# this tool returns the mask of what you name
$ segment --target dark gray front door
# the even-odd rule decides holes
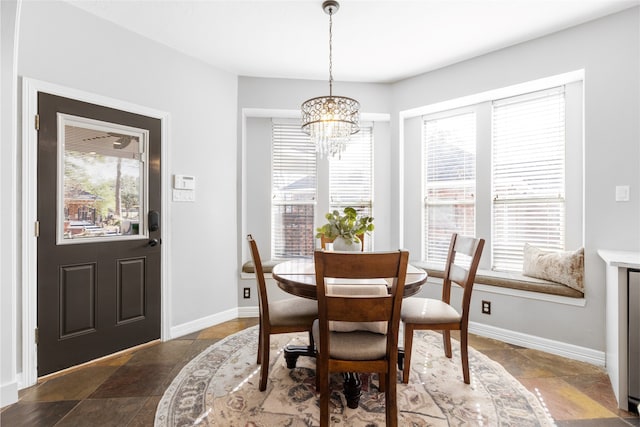
[[[157,119],[44,93],[38,93],[39,130],[38,135],[38,219],[39,223],[37,280],[38,328],[38,376],[44,375],[159,338],[161,316],[161,231],[158,226],[161,210],[160,162],[161,122]]]

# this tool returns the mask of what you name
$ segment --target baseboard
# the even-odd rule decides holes
[[[171,327],[170,332],[170,339],[174,339],[195,332],[208,328],[215,325],[241,317],[239,313],[239,308],[234,308],[229,310],[208,316],[175,326]]]
[[[250,307],[238,307],[238,317],[241,318],[259,317],[259,310],[258,306],[252,306]]]
[[[523,347],[542,351],[564,357],[589,363],[595,365],[605,367],[605,352],[579,346],[549,339],[482,324],[474,322],[469,322],[469,332],[485,337],[494,339]]]
[[[549,339],[470,321],[469,331],[474,334],[528,348],[534,349],[603,367],[605,366],[605,356],[604,352]],[[258,306],[250,307],[239,307],[179,325],[171,328],[171,339],[190,334],[224,322],[238,318],[259,317]]]
[[[18,401],[18,385],[17,381],[10,382],[0,385],[0,407],[4,407],[8,405],[12,404]]]

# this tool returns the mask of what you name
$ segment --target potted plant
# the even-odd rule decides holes
[[[357,211],[352,207],[346,207],[341,215],[337,209],[324,215],[328,222],[321,227],[317,228],[316,238],[322,239],[322,245],[329,242],[333,242],[335,250],[345,251],[358,251],[363,249],[363,239],[365,233],[369,233],[374,230],[373,218],[368,216],[358,216]]]

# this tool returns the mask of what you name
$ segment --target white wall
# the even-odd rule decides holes
[[[197,182],[196,203],[170,203],[171,224],[165,231],[163,244],[169,246],[170,277],[165,277],[172,289],[171,294],[162,297],[169,302],[172,333],[187,332],[190,323],[196,326],[204,319],[209,321],[224,312],[235,318],[237,304],[236,244],[236,126],[237,76],[219,70],[86,13],[64,2],[29,2],[22,3],[18,57],[18,75],[24,76],[166,112],[170,114],[170,149],[164,161],[169,162],[169,173],[195,175]],[[5,360],[17,361],[20,372],[20,348],[2,345],[2,384],[11,380],[11,373],[4,373]],[[5,280],[3,261],[2,296],[21,293],[21,284]],[[1,327],[2,337],[23,334],[19,327],[16,332],[3,317]],[[6,164],[4,154],[5,141],[3,133],[3,175]],[[170,197],[170,188],[163,188],[163,197]],[[20,219],[19,204],[12,207]],[[18,179],[21,173],[18,165],[14,178]],[[5,230],[5,208],[3,203],[3,226]],[[10,248],[19,254],[20,247]],[[3,177],[3,199],[6,194]],[[6,57],[3,48],[3,64]]]
[[[584,228],[586,305],[582,307],[518,298],[474,290],[472,321],[599,351],[604,351],[604,264],[595,251],[599,249],[640,250],[640,97],[640,8],[634,8],[608,17],[399,82],[393,86],[392,134],[397,148],[398,115],[402,111],[581,69],[585,70],[584,102],[585,116],[584,143],[585,163]],[[397,193],[404,194],[404,239],[410,252],[419,251],[419,240],[412,235],[420,226],[412,194],[420,194],[420,177],[406,175],[403,190]],[[625,203],[615,202],[615,185],[630,185],[631,193],[630,201]],[[491,316],[480,315],[480,299],[487,299],[493,302]],[[416,153],[407,148],[403,162],[410,162]],[[406,132],[416,131],[408,120]]]

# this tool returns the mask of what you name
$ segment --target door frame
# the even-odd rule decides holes
[[[25,388],[37,383],[37,346],[35,340],[35,330],[37,326],[37,239],[35,235],[35,226],[37,218],[37,153],[38,133],[35,128],[35,117],[38,111],[37,94],[43,92],[146,116],[161,120],[161,173],[162,208],[161,227],[164,243],[161,248],[161,341],[170,340],[171,309],[167,296],[171,294],[171,271],[168,259],[168,248],[167,243],[171,241],[171,213],[169,201],[170,179],[169,173],[170,121],[170,113],[120,100],[31,78],[22,77],[22,197],[21,204],[22,218],[21,222],[22,294],[22,377],[18,388]]]

